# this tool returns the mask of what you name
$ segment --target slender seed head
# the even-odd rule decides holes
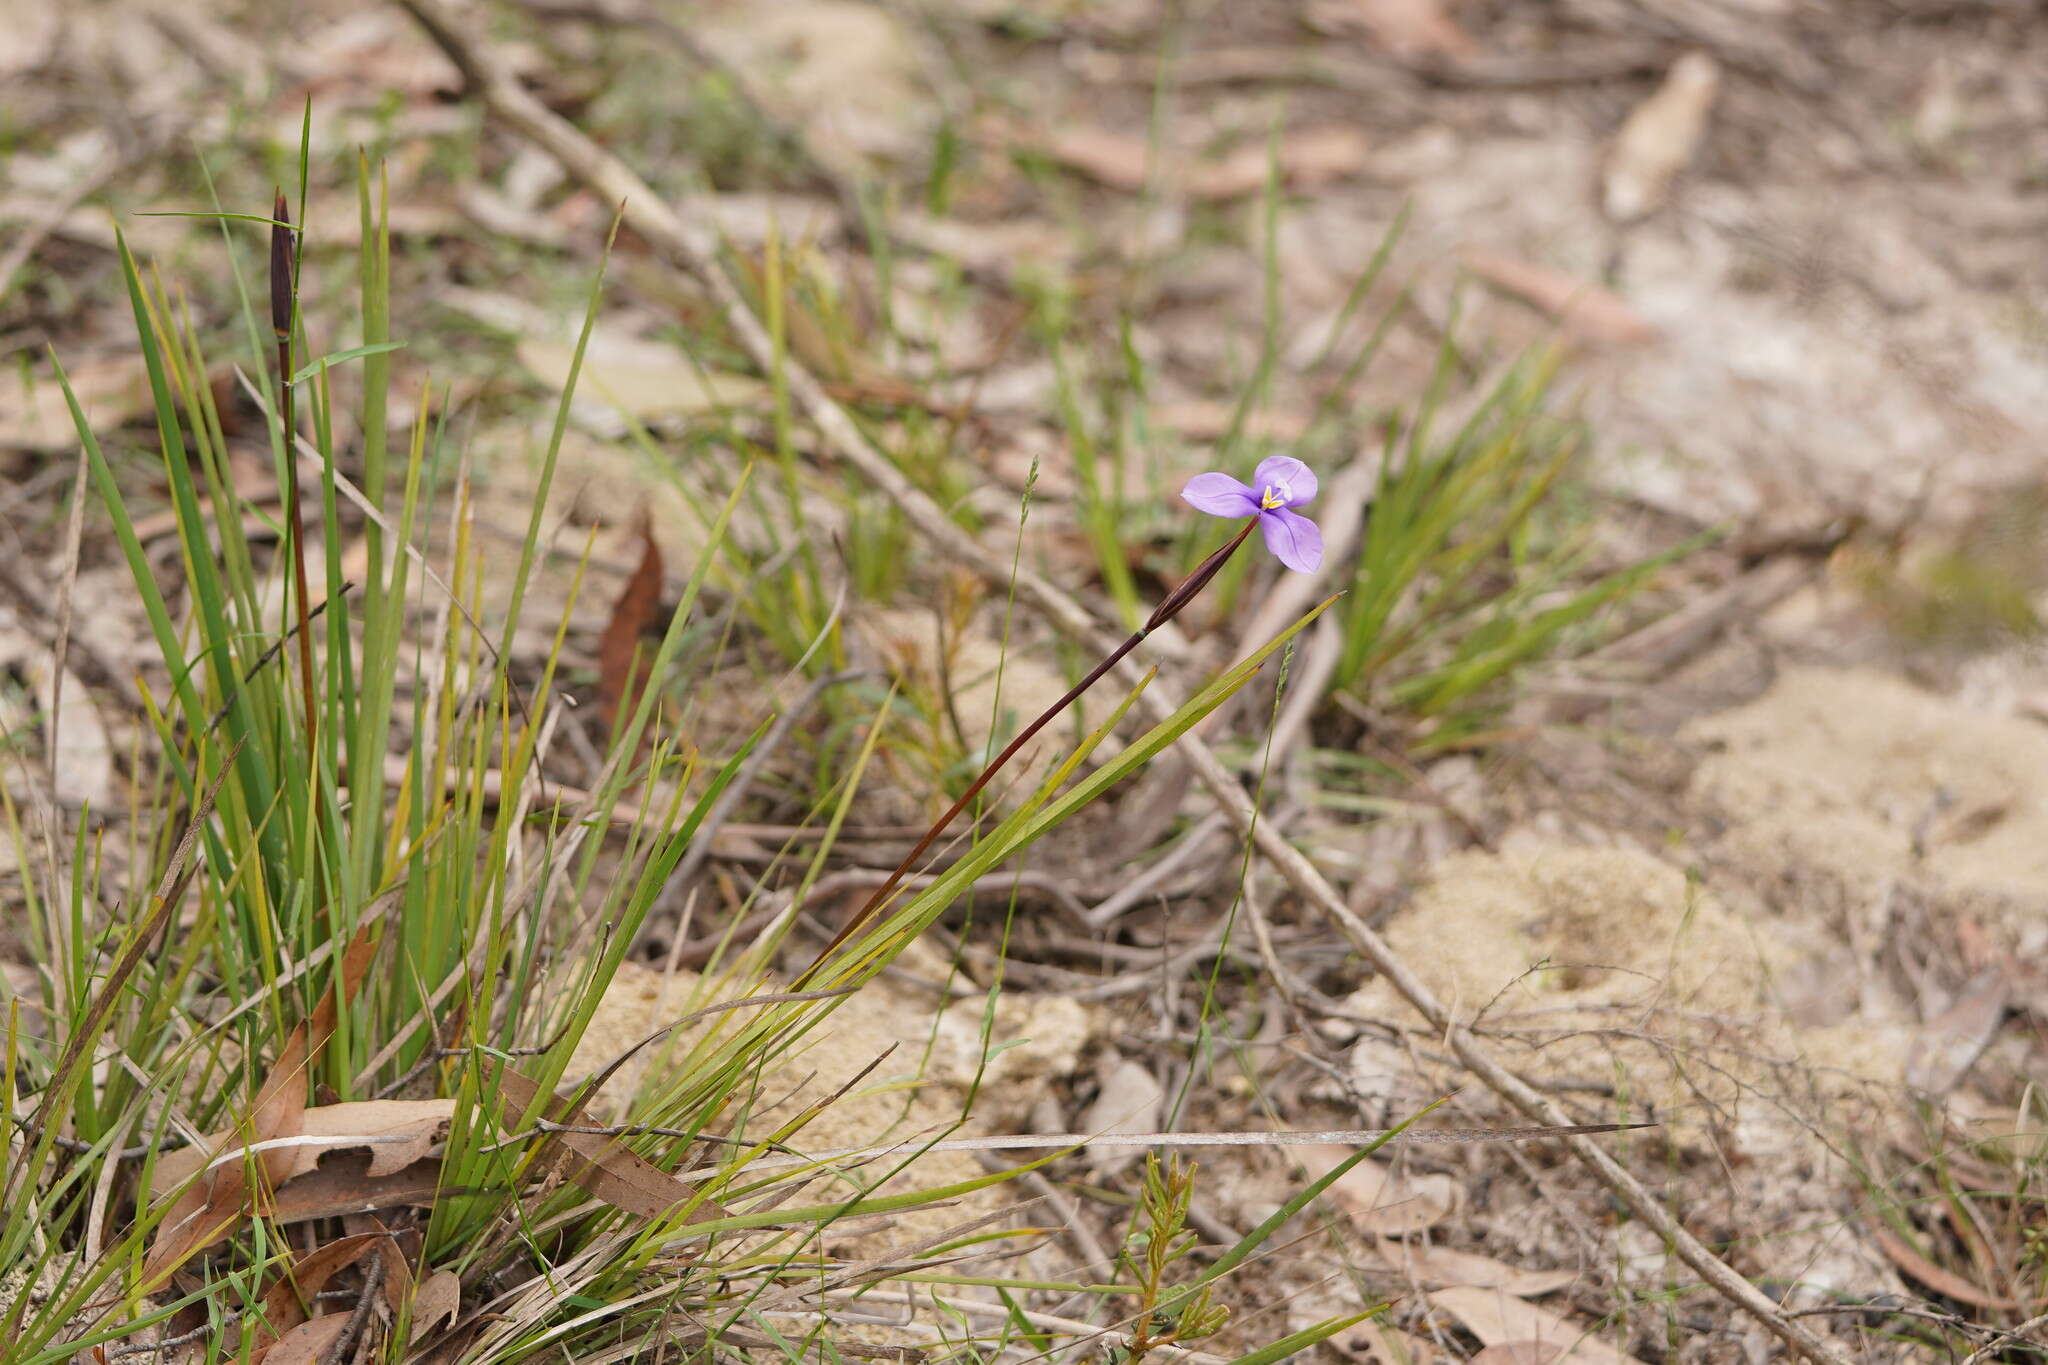
[[[274,332],[281,341],[290,337],[292,325],[292,230],[289,226],[289,207],[281,190],[275,195],[270,250],[270,292],[271,314]]]

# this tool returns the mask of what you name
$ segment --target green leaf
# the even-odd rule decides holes
[[[404,348],[406,342],[386,342],[362,345],[322,356],[301,367],[290,379],[294,385],[306,382],[324,369],[355,359],[389,352]]]

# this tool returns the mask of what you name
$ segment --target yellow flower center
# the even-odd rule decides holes
[[[1269,510],[1283,508],[1288,502],[1287,491],[1284,487],[1269,484],[1262,489],[1261,504],[1262,509]]]

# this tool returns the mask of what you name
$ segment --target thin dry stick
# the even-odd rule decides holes
[[[1099,931],[1142,902],[1169,878],[1194,861],[1224,828],[1227,822],[1219,813],[1206,817],[1184,836],[1181,842],[1133,878],[1122,888],[1085,913],[1085,921],[1090,929]]]
[[[1036,573],[998,557],[956,525],[937,503],[867,442],[847,412],[831,399],[803,364],[781,354],[717,259],[712,239],[680,218],[636,173],[531,94],[471,36],[476,30],[439,0],[400,0],[456,65],[488,110],[552,156],[591,190],[621,206],[627,224],[702,283],[736,337],[763,372],[780,371],[797,406],[806,414],[829,448],[892,501],[938,550],[995,582],[1006,582],[1064,632],[1108,653],[1118,643],[1077,600]],[[1441,1035],[1463,1065],[1529,1117],[1551,1127],[1569,1127],[1569,1116],[1475,1040],[1407,963],[1345,903],[1335,887],[1268,822],[1254,820],[1243,788],[1202,739],[1188,733],[1176,745],[1197,778],[1301,898],[1333,920],[1351,943]],[[1851,1363],[1726,1264],[1675,1219],[1658,1196],[1590,1139],[1574,1135],[1563,1140],[1594,1174],[1715,1290],[1750,1314],[1801,1357],[1825,1365]],[[1145,712],[1162,720],[1177,708],[1169,689],[1154,684],[1137,698]],[[1138,670],[1127,664],[1120,675],[1131,680]]]

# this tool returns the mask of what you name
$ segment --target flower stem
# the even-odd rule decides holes
[[[934,823],[888,878],[849,919],[795,982],[799,988],[819,971],[831,954],[878,915],[913,867],[1004,766],[1035,736],[1159,627],[1174,618],[1204,589],[1247,538],[1257,522],[1254,518],[1231,540],[1213,552],[1166,597],[1140,627],[1100,661],[1085,676],[1025,727],[982,771],[955,802]]]

